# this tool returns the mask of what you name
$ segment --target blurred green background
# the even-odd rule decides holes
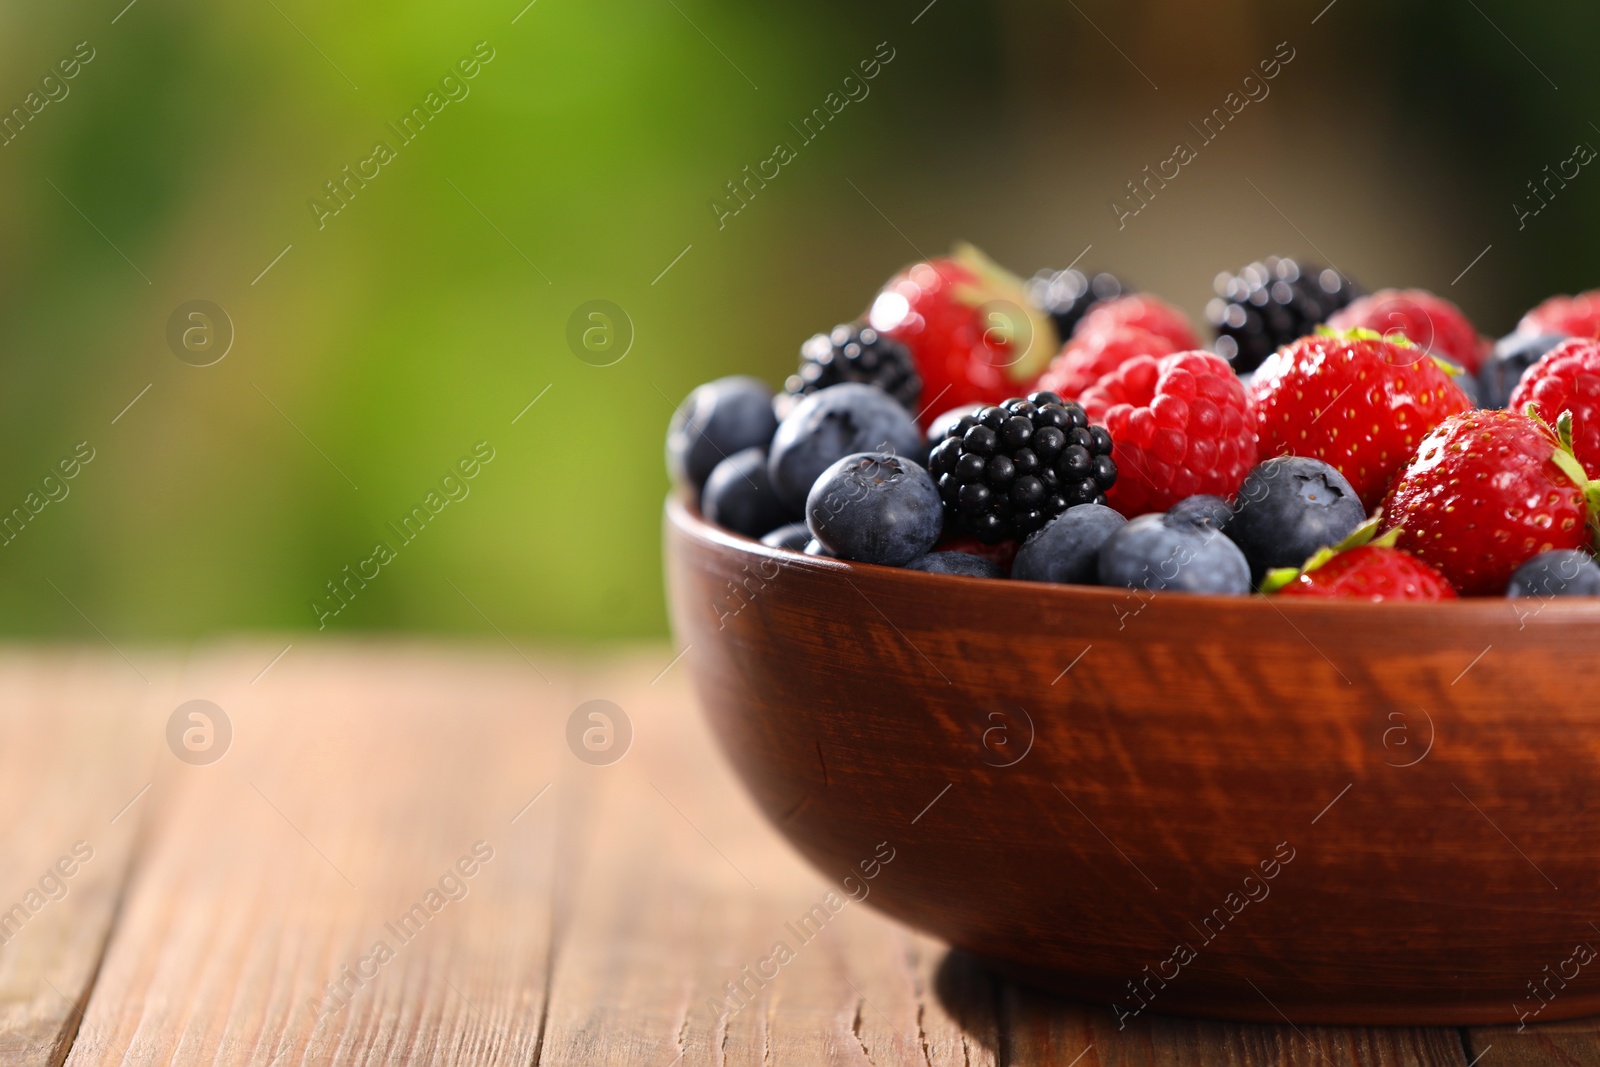
[[[327,625],[328,632],[399,629],[590,637],[664,633],[659,553],[663,431],[673,406],[698,381],[738,371],[781,381],[806,335],[858,314],[894,269],[966,238],[1024,275],[1044,265],[1112,269],[1199,315],[1216,273],[1273,252],[1325,259],[1369,286],[1413,284],[1448,295],[1494,335],[1545,294],[1595,286],[1600,176],[1584,172],[1520,230],[1513,203],[1580,140],[1600,146],[1600,80],[1588,59],[1600,12],[1580,3],[1160,2],[790,4],[676,0],[312,4],[302,0],[101,0],[0,6],[0,108],[39,106],[47,77],[85,41],[95,57],[0,145],[0,514],[20,505],[84,441],[96,457],[0,551],[0,628],[19,636],[185,638],[227,629],[316,629],[326,583],[357,564],[481,440],[496,458]],[[1119,229],[1109,203],[1285,41],[1296,59],[1146,210]],[[883,41],[895,57],[799,156],[721,228],[711,203],[872,55]],[[565,337],[574,308],[599,298],[624,308],[635,336],[625,359],[603,368],[576,358]],[[178,359],[165,337],[173,310],[194,299],[223,307],[236,333],[225,359],[201,368]],[[482,41],[494,56],[408,145],[388,130]],[[382,139],[397,155],[320,228],[309,202]]]

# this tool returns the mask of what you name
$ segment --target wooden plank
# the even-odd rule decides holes
[[[809,869],[759,817],[708,737],[680,666],[652,685],[667,655],[605,670],[604,694],[624,708],[635,726],[633,749],[621,763],[590,769],[595,780],[595,850],[576,888],[556,966],[541,1066],[610,1064],[664,1067],[673,1064],[996,1064],[994,1001],[983,978],[976,998],[966,996],[939,972],[945,948],[846,898],[845,887]],[[746,993],[731,1001],[726,983],[742,981]],[[773,952],[782,941],[792,956]],[[830,890],[839,908],[829,912]]]
[[[522,811],[556,773],[556,741],[570,691],[511,655],[426,654],[416,647],[343,645],[327,650],[298,647],[252,684],[277,649],[257,648],[203,658],[186,680],[186,693],[215,701],[232,721],[232,749],[209,767],[171,763],[167,798],[141,857],[69,1062],[75,1065],[147,1062],[187,1064],[368,1062],[526,1064],[533,1062],[542,1019],[552,918],[551,861],[560,787]]]
[[[1459,1030],[1447,1028],[1373,1028],[1247,1024],[1152,1015],[1135,1020],[1119,1031],[1117,1018],[1108,1008],[1071,1003],[1027,990],[1008,986],[1004,998],[1009,1064],[1025,1067],[1074,1063],[1079,1067],[1211,1067],[1218,1065],[1280,1065],[1298,1067],[1462,1067],[1466,1062]]]
[[[1486,1067],[1600,1067],[1600,1020],[1590,1018],[1531,1025],[1521,1031],[1515,1026],[1469,1029],[1464,1033],[1468,1054]]]
[[[1459,1031],[1246,1025],[1145,1016],[1120,1032],[1110,1012],[1022,989],[873,911],[803,862],[757,814],[703,726],[684,671],[663,651],[589,659],[535,653],[538,668],[513,655],[399,645],[297,648],[262,675],[279,648],[225,649],[200,657],[181,675],[140,664],[156,685],[137,680],[119,659],[0,657],[0,808],[16,827],[0,850],[0,893],[25,890],[64,844],[92,839],[96,855],[75,873],[67,897],[44,908],[0,954],[0,1063],[312,1063],[723,1064],[1199,1064],[1456,1065],[1600,1063],[1593,1021],[1529,1029]],[[228,754],[208,767],[182,764],[165,749],[166,718],[179,701],[201,696],[224,706],[234,732]],[[568,719],[579,702],[614,700],[632,723],[631,747],[619,762],[590,766],[569,750]],[[446,883],[432,911],[427,893],[481,840],[494,857]],[[326,984],[366,961],[372,976],[346,978],[348,996],[326,997]],[[403,938],[392,925],[419,904],[416,934]],[[113,825],[109,817],[136,794],[139,801]],[[747,993],[730,1000],[728,982],[744,982]],[[380,940],[392,958],[373,961]]]
[[[613,689],[635,724],[635,748],[626,761],[598,771],[595,825],[602,828],[557,962],[542,1064],[938,1064],[1070,1064],[1210,1064],[1448,1065],[1465,1064],[1458,1031],[1233,1024],[1152,1016],[1120,1033],[1109,1010],[1059,1000],[1000,980],[973,962],[857,904],[846,905],[817,938],[801,946],[793,923],[828,891],[830,884],[803,865],[759,817],[714,749],[680,680],[648,685],[649,670]],[[774,979],[754,982],[779,939],[796,950]],[[728,1001],[725,982],[744,982],[748,997]]]
[[[140,663],[148,682],[112,651],[27,650],[9,650],[0,657],[0,820],[6,829],[0,837],[0,1064],[59,1064],[78,1029],[81,1008],[96,973],[127,879],[132,846],[151,807],[145,787],[152,779],[157,750],[154,712],[171,696],[173,664]]]

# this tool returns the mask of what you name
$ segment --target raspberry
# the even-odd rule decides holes
[[[1160,358],[1180,350],[1170,339],[1137,326],[1113,325],[1095,331],[1084,337],[1076,337],[1067,343],[1051,363],[1037,383],[1039,389],[1053,392],[1073,400],[1105,375],[1136,356],[1146,355]]]
[[[1081,402],[1091,421],[1103,421],[1116,444],[1113,457],[1122,476],[1108,494],[1108,504],[1129,518],[1143,513],[1163,511],[1180,500],[1201,493],[1231,498],[1258,457],[1255,422],[1242,384],[1224,359],[1205,351],[1185,351],[1157,358],[1144,355],[1128,361],[1082,393]]]
[[[1567,340],[1552,350],[1526,372],[1510,398],[1509,410],[1522,414],[1531,402],[1545,421],[1554,424],[1565,410],[1572,414],[1573,452],[1587,472],[1600,476],[1600,341],[1588,338]]]
[[[1519,324],[1518,332],[1537,334],[1563,334],[1575,337],[1600,338],[1600,290],[1592,290],[1572,296],[1555,296],[1549,298],[1526,313]]]
[[[1326,325],[1335,330],[1366,328],[1388,337],[1401,334],[1430,355],[1446,358],[1475,375],[1493,343],[1481,336],[1456,305],[1424,290],[1385,289],[1357,300],[1330,316]]]
[[[1116,298],[1097,305],[1077,324],[1073,338],[1085,338],[1097,332],[1120,326],[1138,327],[1163,337],[1172,343],[1174,352],[1200,349],[1200,343],[1186,315],[1180,310],[1153,296],[1144,293]]]

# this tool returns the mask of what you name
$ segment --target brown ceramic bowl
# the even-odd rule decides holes
[[[1196,596],[950,577],[800,556],[719,531],[678,502],[668,504],[665,533],[673,622],[710,720],[730,761],[773,824],[828,877],[886,912],[1037,984],[1121,1010],[1354,1024],[1483,1024],[1574,1017],[1600,1008],[1600,601],[1380,604]]]

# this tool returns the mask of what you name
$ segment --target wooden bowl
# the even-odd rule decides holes
[[[1553,1019],[1600,1012],[1600,680],[1600,601],[1473,601],[1400,605],[1200,596],[959,578],[807,557],[769,548],[709,526],[684,504],[670,502],[665,533],[672,617],[705,708],[729,760],[774,825],[844,892],[1022,977],[1079,999],[1113,1004],[1126,1023],[1145,1011],[1346,1024],[1485,1024]]]

